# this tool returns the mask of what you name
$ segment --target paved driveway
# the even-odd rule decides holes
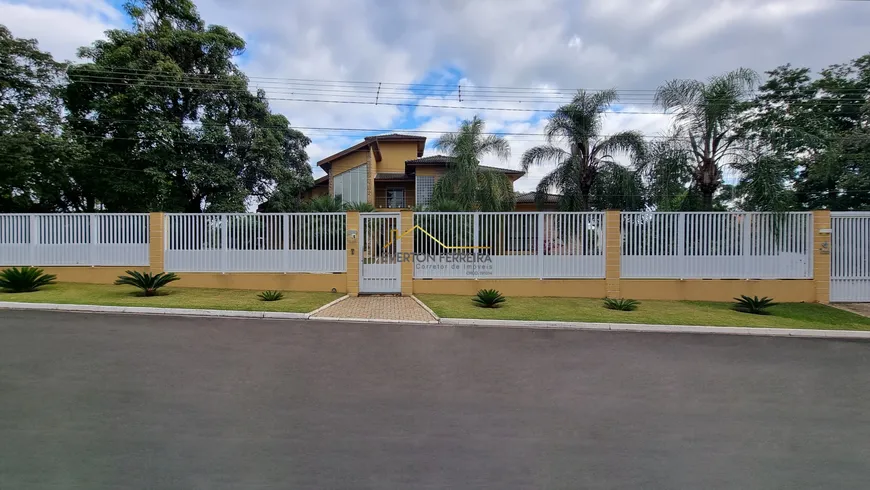
[[[421,326],[195,319],[0,311],[0,489],[113,489],[484,488],[719,489],[866,489],[870,478],[870,343],[712,336],[539,331]]]

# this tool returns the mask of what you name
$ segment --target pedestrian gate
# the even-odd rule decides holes
[[[371,213],[361,215],[361,234],[362,240],[360,258],[360,293],[375,294],[390,294],[401,293],[401,264],[399,260],[400,244],[400,215],[396,213]]]
[[[830,287],[830,302],[870,302],[870,244],[870,212],[832,212],[831,280]]]

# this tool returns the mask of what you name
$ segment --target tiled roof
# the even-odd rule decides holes
[[[374,178],[377,180],[412,180],[412,177],[403,173],[377,173]]]
[[[314,183],[315,186],[318,185],[325,183],[328,183],[329,177],[330,176],[326,175],[315,180]]]
[[[516,203],[536,203],[535,196],[535,192],[527,192],[529,193],[516,194]],[[545,198],[545,203],[558,203],[558,201],[561,196],[553,194],[547,194]]]
[[[369,136],[364,138],[366,141],[379,140],[400,140],[421,141],[425,141],[427,137],[423,136],[413,135],[408,135],[396,133],[392,133],[390,134]]]
[[[445,155],[433,155],[431,156],[424,157],[406,161],[406,164],[411,165],[445,165],[453,161],[453,157]],[[524,175],[525,172],[518,170],[483,165],[479,165],[478,168],[488,170],[500,171],[507,174],[515,174]]]

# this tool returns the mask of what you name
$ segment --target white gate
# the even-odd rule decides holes
[[[360,257],[360,293],[373,293],[390,294],[401,293],[401,264],[399,260],[400,244],[400,215],[396,213],[373,213],[369,214],[361,214],[361,233],[362,241]]]
[[[832,228],[830,302],[870,302],[870,212],[833,212],[832,217]]]

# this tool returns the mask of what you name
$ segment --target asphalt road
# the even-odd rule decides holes
[[[857,342],[713,336],[550,331],[249,320],[196,319],[0,311],[0,489],[182,489],[415,488],[726,489],[866,489],[870,483],[870,344]]]

